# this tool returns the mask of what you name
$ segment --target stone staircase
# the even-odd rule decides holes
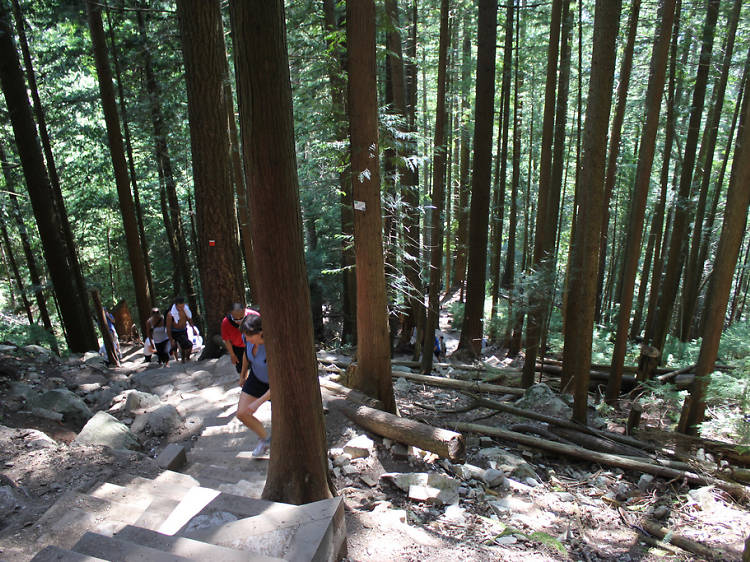
[[[257,439],[233,415],[239,391],[234,371],[218,362],[191,363],[192,374],[175,369],[147,370],[136,375],[138,386],[174,403],[186,418],[200,419],[204,428],[187,455],[187,464],[178,472],[166,470],[153,480],[121,473],[93,486],[87,493],[67,492],[33,526],[35,541],[28,548],[32,561],[149,561],[206,560],[220,561],[259,560],[321,561],[335,560],[345,555],[346,545],[343,501],[340,497],[298,506],[261,500],[269,458],[253,458],[250,453]],[[270,403],[257,412],[263,422],[270,424]]]

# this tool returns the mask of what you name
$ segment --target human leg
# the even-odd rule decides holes
[[[237,418],[245,425],[254,432],[262,439],[267,439],[268,433],[261,422],[254,415],[255,411],[252,406],[257,399],[258,398],[243,391],[240,394],[237,413]]]

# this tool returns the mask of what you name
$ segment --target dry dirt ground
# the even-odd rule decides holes
[[[633,561],[706,559],[656,540],[639,531],[642,518],[653,517],[674,532],[716,549],[720,560],[739,560],[750,528],[750,513],[717,488],[691,489],[682,482],[656,478],[644,484],[642,474],[554,456],[479,435],[467,434],[467,462],[484,470],[491,465],[482,451],[496,446],[523,465],[501,467],[509,477],[493,488],[475,478],[461,478],[458,503],[448,506],[432,501],[416,501],[380,476],[385,473],[439,473],[459,480],[462,469],[432,454],[391,443],[352,424],[333,407],[325,413],[332,464],[348,440],[365,434],[374,441],[368,456],[351,460],[348,470],[333,470],[335,484],[347,507],[348,561],[388,560],[393,562],[487,560],[606,560]],[[153,478],[159,471],[154,459],[165,442],[184,440],[186,435],[173,435],[145,442],[143,452],[118,452],[101,447],[70,444],[80,427],[67,421],[58,422],[34,416],[19,399],[9,398],[6,391],[12,380],[50,388],[82,383],[79,370],[92,380],[118,380],[127,385],[127,373],[122,370],[91,370],[74,357],[62,362],[40,353],[0,351],[0,535],[0,561],[5,540],[23,540],[24,529],[32,525],[63,492],[74,489],[87,490],[93,483],[122,472]],[[484,408],[466,410],[470,399],[458,392],[393,379],[400,415],[449,429],[457,420],[502,426],[519,422]],[[447,369],[433,374],[456,376]],[[617,414],[609,427],[616,430]]]

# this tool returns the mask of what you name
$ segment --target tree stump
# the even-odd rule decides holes
[[[626,435],[632,435],[633,429],[637,428],[639,424],[641,418],[642,412],[642,406],[639,402],[634,402],[631,407],[626,426]]]
[[[112,314],[114,317],[115,328],[121,339],[130,342],[139,342],[139,335],[126,301],[123,299],[118,302],[112,309]]]
[[[652,346],[642,345],[639,359],[637,375],[637,380],[640,382],[644,382],[649,380],[653,377],[659,362],[660,354],[660,350]]]

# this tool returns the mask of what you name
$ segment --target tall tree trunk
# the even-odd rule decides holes
[[[491,287],[490,340],[497,340],[498,328],[495,321],[498,305],[500,286],[500,270],[505,201],[508,150],[508,143],[510,111],[513,33],[513,23],[514,9],[513,0],[508,0],[506,8],[506,18],[503,65],[501,104],[502,110],[500,114],[498,139],[500,146],[496,168],[495,189],[493,211],[497,208],[497,216],[493,213],[494,224],[491,232],[492,238],[491,269]]]
[[[706,300],[701,348],[695,371],[696,381],[689,396],[685,401],[677,429],[682,433],[697,434],[698,426],[705,418],[706,392],[718,353],[719,344],[724,324],[729,293],[747,220],[747,212],[750,199],[750,95],[744,100],[743,117],[733,160],[733,166],[729,184],[722,231]]]
[[[8,276],[12,272],[14,280],[30,325],[34,324],[33,316],[30,303],[26,295],[26,290],[22,279],[20,273],[6,225],[7,214],[4,204],[0,216],[0,236],[4,245],[5,251],[5,255],[10,266],[10,271],[8,271]]]
[[[603,218],[601,229],[601,240],[599,261],[595,318],[601,319],[602,291],[603,286],[607,253],[609,217],[610,219],[609,207],[617,176],[617,163],[620,149],[622,128],[624,119],[632,67],[635,40],[636,38],[641,4],[641,0],[633,0],[630,11],[626,44],[620,69],[617,93],[617,101],[609,137],[609,147],[605,180],[605,188]]]
[[[476,102],[474,137],[474,161],[472,176],[469,240],[469,249],[467,277],[466,302],[459,347],[470,356],[476,356],[481,351],[486,272],[491,160],[492,126],[494,119],[495,61],[497,26],[497,0],[479,0],[476,88]]]
[[[641,139],[632,206],[632,212],[627,224],[629,229],[624,252],[624,260],[622,272],[622,289],[617,326],[617,333],[614,347],[606,397],[609,404],[614,404],[619,395],[627,343],[634,289],[641,247],[641,239],[657,136],[662,97],[663,95],[671,31],[674,17],[675,0],[663,0],[660,7],[661,17],[660,24],[656,31],[652,53],[649,82],[645,100],[647,111],[643,134]]]
[[[429,289],[427,315],[423,337],[422,372],[430,373],[432,368],[435,331],[438,327],[440,306],[439,296],[441,273],[443,224],[442,219],[447,148],[445,138],[448,115],[445,107],[447,62],[450,33],[448,22],[449,0],[441,0],[437,93],[435,131],[433,155],[433,175],[431,205],[430,238],[431,257],[430,262]]]
[[[11,209],[21,242],[29,273],[32,288],[34,292],[41,319],[45,328],[53,337],[54,352],[59,353],[52,326],[42,286],[42,282],[37,265],[36,258],[33,253],[26,228],[17,199],[17,193],[13,176],[10,165],[1,142],[0,143],[0,161],[5,182],[5,188],[10,196]]]
[[[176,184],[167,142],[167,130],[161,106],[161,91],[155,75],[149,44],[144,11],[140,9],[135,11],[141,40],[147,91],[157,159],[157,166],[163,177],[164,187],[169,210],[169,220],[172,228],[166,228],[173,259],[175,293],[180,294],[184,292],[190,306],[194,313],[198,313],[197,293],[192,278],[186,235],[181,216]]]
[[[45,165],[16,49],[14,43],[9,13],[4,2],[0,4],[0,82],[6,102],[32,206],[41,238],[45,257],[55,291],[58,297],[61,318],[65,328],[66,340],[71,351],[84,352],[98,347],[89,311],[88,299],[82,299],[76,279],[80,276],[80,266],[74,251],[66,243],[66,238],[54,203],[55,197]]]
[[[333,491],[328,485],[325,429],[314,347],[302,228],[292,114],[292,98],[287,50],[283,1],[231,0],[230,5],[235,38],[237,83],[244,155],[249,173],[251,222],[257,270],[258,292],[262,310],[272,311],[264,317],[263,323],[273,397],[272,406],[273,428],[272,454],[263,495],[263,499],[298,504],[307,503],[331,497]]]
[[[237,236],[236,222],[227,217],[234,218],[234,201],[231,177],[231,161],[226,102],[223,87],[226,78],[226,52],[219,0],[196,2],[178,0],[177,7],[185,65],[195,196],[198,260],[205,312],[204,340],[206,345],[201,358],[217,357],[223,350],[217,342],[221,320],[229,303],[243,301],[242,271]]]
[[[339,189],[341,194],[340,207],[340,217],[342,234],[341,253],[342,285],[342,313],[343,317],[341,337],[342,343],[353,343],[357,341],[356,328],[356,277],[353,238],[354,231],[353,222],[353,205],[351,181],[351,171],[348,161],[348,147],[339,151],[338,170]],[[337,142],[342,144],[348,140],[348,129],[346,103],[346,82],[344,74],[344,61],[345,53],[337,34],[344,34],[341,22],[343,16],[336,13],[336,4],[334,0],[323,0],[325,28],[328,48],[332,55],[328,65],[328,73],[332,102],[332,114],[335,121],[335,137]]]
[[[134,204],[134,210],[142,252],[149,297],[151,307],[155,304],[155,298],[150,263],[148,242],[146,237],[140,200],[140,195],[136,175],[128,116],[118,52],[109,7],[107,7],[108,32],[114,64],[121,118],[123,123],[123,130],[130,181]]]
[[[396,409],[391,376],[390,349],[384,269],[380,191],[375,46],[375,6],[372,0],[347,3],[348,88],[348,108],[350,119],[351,158],[354,208],[354,222],[357,286],[357,344],[358,362],[354,387],[382,401],[385,410],[394,413]]]
[[[88,19],[103,111],[107,130],[107,134],[125,235],[140,321],[141,333],[146,334],[146,321],[150,315],[151,299],[147,279],[144,257],[140,241],[132,196],[130,189],[127,166],[117,110],[111,71],[107,54],[106,41],[102,22],[100,5],[88,0],[87,5]]]
[[[652,344],[659,349],[663,347],[671,321],[673,308],[677,294],[684,257],[684,253],[689,217],[691,212],[689,198],[696,155],[697,144],[704,103],[716,23],[718,16],[719,0],[709,0],[704,29],[699,65],[692,98],[690,119],[684,152],[677,204],[672,229],[669,251],[662,289],[656,316]]]
[[[461,78],[461,109],[459,179],[459,186],[456,240],[456,258],[454,268],[454,276],[452,286],[463,288],[465,281],[467,257],[467,247],[469,228],[469,209],[470,191],[468,183],[470,168],[469,164],[471,143],[469,124],[471,119],[470,103],[469,99],[470,89],[471,63],[471,35],[469,29],[469,14],[467,10],[463,16]]]
[[[714,157],[726,88],[734,49],[734,43],[742,2],[741,0],[735,0],[729,20],[726,43],[723,49],[724,57],[720,78],[713,91],[713,103],[706,121],[700,152],[696,165],[694,185],[700,184],[700,192],[692,234],[689,255],[687,260],[682,299],[682,323],[680,336],[681,342],[697,336],[697,324],[692,322],[701,282],[704,261],[699,261],[699,252],[704,230],[704,220]]]
[[[554,226],[557,220],[557,208],[553,209],[550,201],[555,198],[554,189],[551,183],[552,155],[555,112],[555,102],[562,7],[562,0],[552,0],[549,39],[547,54],[544,111],[540,160],[539,192],[534,243],[533,269],[537,278],[535,285],[530,294],[530,308],[526,336],[526,352],[523,370],[522,385],[528,387],[532,385],[541,331],[546,319],[547,298],[552,286],[553,247],[547,245],[547,228],[553,231],[551,239],[554,240]],[[559,185],[556,196],[559,202]]]
[[[64,202],[46,123],[46,117],[41,103],[29,48],[25,32],[23,17],[18,0],[13,0],[13,10],[21,49],[32,99],[33,109],[37,124],[48,175],[52,191],[53,203],[64,238],[64,244],[68,247],[67,252],[76,256],[76,261],[80,262],[77,255],[77,250],[68,218]],[[82,330],[89,331],[95,336],[93,319],[88,312],[89,295],[80,266],[72,269],[69,273],[73,275],[76,289],[79,293],[78,301],[86,303],[87,325]]]
[[[615,44],[618,31],[621,6],[621,0],[597,0],[595,12],[591,69],[583,142],[583,154],[580,179],[580,199],[575,240],[570,263],[570,279],[564,338],[564,369],[575,384],[575,396],[573,412],[573,420],[586,425],[588,387],[591,356],[592,333],[596,300],[596,275],[600,242],[599,230],[587,228],[591,224],[600,225],[603,211],[604,169],[606,138],[611,106],[611,95],[615,63]]]

